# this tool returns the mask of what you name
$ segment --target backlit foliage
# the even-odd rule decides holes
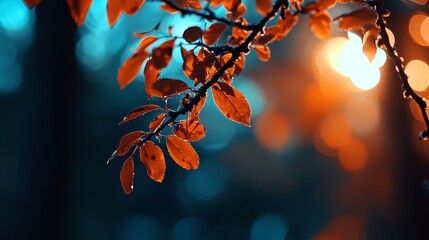
[[[166,29],[167,35],[160,35],[159,24],[153,30],[134,34],[141,39],[138,47],[119,69],[117,77],[120,88],[124,88],[140,74],[140,68],[144,66],[143,74],[145,80],[144,87],[148,98],[158,97],[166,101],[170,98],[178,96],[181,100],[179,106],[173,109],[152,104],[139,107],[128,114],[119,124],[125,123],[153,111],[159,113],[149,124],[146,131],[134,131],[123,136],[109,161],[115,157],[128,155],[119,174],[124,192],[129,195],[133,190],[134,168],[134,156],[137,152],[141,161],[147,170],[147,175],[156,182],[163,182],[166,167],[164,154],[158,143],[165,142],[168,153],[176,164],[187,170],[197,169],[199,165],[199,156],[190,143],[204,139],[207,130],[198,117],[203,108],[209,91],[221,113],[230,120],[250,127],[251,109],[245,96],[232,85],[235,76],[239,75],[245,68],[247,54],[253,49],[260,60],[265,62],[269,61],[271,54],[269,45],[286,37],[297,23],[301,15],[308,15],[310,29],[319,39],[326,39],[330,37],[333,24],[338,24],[339,28],[345,31],[354,31],[363,33],[363,51],[370,62],[374,60],[378,47],[383,48],[391,58],[403,84],[404,97],[413,99],[418,105],[427,127],[429,122],[426,112],[426,101],[415,93],[408,82],[408,78],[404,70],[403,61],[390,41],[386,24],[386,20],[390,13],[383,5],[384,0],[317,0],[313,1],[293,0],[255,0],[254,5],[261,18],[259,22],[250,23],[243,17],[248,7],[239,0],[157,0],[163,3],[159,9],[171,14],[194,15],[201,18],[201,23],[186,29],[181,36],[172,35],[172,29],[176,26],[170,26]],[[123,13],[129,15],[138,12],[146,0],[109,0],[106,7],[109,24],[112,28]],[[170,78],[160,78],[161,73],[171,62],[175,48],[180,48],[183,74],[189,81]],[[72,17],[78,25],[82,25],[93,0],[67,0]],[[354,156],[352,149],[362,148],[360,142],[354,141],[339,153],[340,160],[349,159],[349,155],[366,161],[366,151],[360,151],[362,156]],[[342,4],[355,3],[352,11],[333,17],[328,10]],[[269,125],[275,120],[275,126],[285,126],[281,132],[288,132],[287,126],[280,115],[271,114],[269,118],[259,120]],[[220,16],[213,11],[221,6],[227,10],[226,16]],[[29,7],[33,7],[41,2],[40,0],[24,0]],[[344,163],[349,169],[355,169],[366,163],[361,161],[357,166]],[[278,147],[269,139],[260,140],[273,148]],[[428,138],[429,130],[424,130],[419,137],[423,139]],[[334,138],[330,142],[341,142],[341,138]],[[170,133],[165,134],[167,128],[171,128]]]

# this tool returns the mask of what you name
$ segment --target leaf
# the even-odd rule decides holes
[[[255,38],[255,39],[252,43],[252,45],[266,45],[270,43],[275,40],[276,36],[277,35],[273,33],[271,34],[264,34],[263,36],[259,36]]]
[[[187,2],[191,8],[193,8],[197,10],[201,10],[202,8],[201,4],[200,4],[199,0],[187,0]]]
[[[311,15],[310,20],[310,25],[311,29],[316,36],[321,39],[326,39],[330,37],[331,29],[331,21],[332,21],[331,17],[327,11],[322,11],[324,12],[318,12],[315,14]]]
[[[149,99],[153,94],[153,85],[158,79],[158,75],[159,77],[160,70],[156,69],[153,65],[153,61],[151,58],[146,64],[144,71],[145,83],[145,87],[146,93]]]
[[[378,16],[374,9],[371,7],[366,7],[362,8],[346,14],[344,14],[336,18],[335,20],[340,20],[339,27],[344,30],[353,30],[360,29],[368,25],[372,25],[371,26],[375,25]]]
[[[288,8],[285,13],[285,19],[279,18],[279,20],[277,22],[276,26],[278,26],[280,30],[280,32],[277,36],[277,40],[280,40],[284,38],[292,29],[296,24],[298,22],[298,18],[297,16],[292,14]]]
[[[243,53],[241,53],[239,58],[235,61],[234,65],[235,67],[233,73],[234,75],[238,75],[244,70],[245,66],[245,54]]]
[[[255,46],[254,48],[257,55],[260,60],[264,62],[268,62],[270,58],[270,50],[268,46]]]
[[[228,84],[221,82],[216,82],[212,87],[213,98],[216,105],[222,113],[226,117],[231,120],[242,124],[250,127],[250,118],[251,112],[249,104],[247,100],[242,93]]]
[[[190,113],[189,119],[191,120],[197,118],[204,106],[207,98],[207,94],[203,95],[205,96],[202,96],[196,105],[194,105]]]
[[[232,11],[233,12],[228,13],[233,20],[239,19],[240,18],[246,13],[247,9],[245,4],[241,3],[237,8]]]
[[[157,127],[161,125],[164,121],[167,115],[168,114],[162,113],[155,117],[155,119],[151,122],[149,124],[149,128],[152,132],[156,130]]]
[[[211,3],[209,4],[215,8],[219,7],[222,2],[222,0],[212,0],[208,3]]]
[[[120,87],[122,89],[132,82],[137,76],[140,70],[141,66],[145,60],[150,54],[146,51],[146,48],[156,41],[159,38],[152,36],[148,36],[141,41],[137,52],[127,59],[121,67],[118,72],[118,76],[117,76]]]
[[[94,0],[67,0],[67,3],[69,7],[71,15],[74,21],[80,26],[82,25],[85,19],[87,13],[93,1]]]
[[[166,166],[163,152],[162,152],[161,148],[151,141],[146,141],[145,144],[140,147],[140,158],[141,162],[145,165],[147,171],[147,175],[153,180],[157,182],[162,183],[163,180],[165,175]]]
[[[308,12],[309,11],[323,11],[333,7],[337,1],[338,0],[318,0],[317,2],[313,2],[305,5],[303,8],[304,10]]]
[[[222,0],[222,2],[225,8],[229,11],[235,11],[233,10],[237,9],[241,2],[241,0]]]
[[[226,31],[227,25],[223,23],[218,23],[220,22],[212,24],[209,28],[208,28],[206,32],[204,32],[203,37],[205,44],[210,45],[211,45],[217,42],[225,31]]]
[[[160,7],[160,9],[170,13],[173,14],[177,13],[180,11],[176,9],[165,3],[163,3]]]
[[[175,44],[175,39],[172,39],[165,42],[159,46],[153,49],[152,54],[153,65],[155,68],[160,70],[164,68],[168,65],[172,58],[172,54],[173,48]]]
[[[131,15],[139,11],[141,7],[142,7],[145,1],[146,0],[108,0],[107,7],[107,14],[109,23],[112,28],[114,24],[115,24],[123,12],[124,13],[128,15]]]
[[[363,51],[367,58],[368,58],[369,62],[372,62],[375,57],[377,49],[376,42],[376,41],[378,34],[378,28],[375,27],[370,29],[364,34],[363,41]]]
[[[116,155],[118,156],[122,156],[128,153],[132,146],[136,144],[140,141],[140,139],[144,134],[144,132],[142,131],[134,131],[123,136],[120,141],[119,146],[118,144]]]
[[[194,27],[190,27],[184,31],[183,36],[184,39],[189,43],[191,43],[197,40],[202,37],[203,33],[203,32],[200,27],[196,26],[192,26]]]
[[[169,97],[175,95],[176,95],[189,89],[191,88],[187,85],[187,84],[182,81],[177,79],[163,78],[164,79],[160,79],[153,84],[153,90],[154,96],[163,97]]]
[[[134,164],[132,156],[131,156],[125,161],[124,161],[120,174],[120,179],[123,190],[127,195],[131,194],[133,191],[134,168]]]
[[[270,0],[255,0],[255,3],[257,12],[263,16],[267,15],[271,11],[272,7],[272,1]]]
[[[199,158],[196,152],[190,143],[174,135],[170,135],[166,137],[166,141],[167,149],[169,153],[172,158],[178,165],[187,170],[193,169],[197,169],[199,165]]]
[[[120,125],[124,123],[134,119],[143,115],[147,113],[158,109],[163,109],[159,106],[154,104],[147,104],[149,105],[142,106],[138,108],[135,109],[126,116],[124,118],[119,124]]]
[[[192,119],[188,120],[182,120],[177,123],[174,127],[173,129],[173,133],[178,137],[184,140],[191,141],[191,142],[200,140],[204,138],[205,136],[205,128],[202,124],[197,121],[191,120]]]
[[[27,6],[27,7],[31,9],[32,8],[37,5],[42,1],[40,0],[24,0],[24,2]]]

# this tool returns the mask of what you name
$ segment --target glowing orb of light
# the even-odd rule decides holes
[[[379,68],[386,62],[386,55],[384,51],[378,48],[375,57],[371,63],[364,54],[362,49],[363,49],[362,39],[352,32],[348,32],[348,39],[342,38],[341,42],[337,39],[329,40],[333,43],[327,43],[326,58],[333,69],[339,73],[349,78],[355,87],[362,90],[369,90],[375,87],[380,82],[380,72]]]

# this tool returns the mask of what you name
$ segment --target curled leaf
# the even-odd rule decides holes
[[[222,113],[226,117],[231,120],[242,124],[246,126],[250,126],[250,118],[251,112],[249,104],[247,100],[242,93],[228,84],[221,82],[216,82],[212,87],[213,98],[216,105]]]
[[[161,109],[161,107],[157,105],[153,104],[147,104],[149,105],[142,106],[138,108],[135,109],[126,116],[124,118],[119,124],[120,125],[124,123],[134,119],[154,110]]]
[[[165,174],[166,166],[163,152],[162,152],[161,148],[151,141],[147,141],[144,145],[140,146],[140,158],[141,162],[145,165],[147,171],[147,175],[153,180],[160,183],[163,181]]]
[[[346,14],[344,14],[336,18],[335,20],[339,20],[339,27],[344,30],[353,30],[360,29],[368,25],[374,26],[378,16],[375,10],[371,7],[366,7],[362,8]]]
[[[363,41],[363,51],[366,56],[371,63],[375,57],[377,49],[376,42],[376,41],[378,34],[378,28],[375,27],[370,29],[364,34]]]
[[[153,49],[152,54],[153,65],[155,68],[160,70],[164,68],[168,65],[172,58],[172,54],[173,48],[175,44],[175,39],[172,39],[165,42],[159,46]]]
[[[182,81],[177,79],[163,78],[164,79],[160,79],[153,84],[153,90],[154,96],[163,97],[169,97],[175,95],[176,95],[189,89],[188,85]]]
[[[174,126],[173,131],[175,135],[184,140],[191,141],[191,142],[200,140],[204,138],[205,136],[205,128],[202,124],[197,121],[193,120],[181,120]]]
[[[142,7],[145,1],[146,0],[108,0],[107,7],[107,14],[110,26],[113,27],[113,26],[118,20],[122,13],[124,13],[128,15],[131,15],[139,11],[141,7]]]
[[[197,40],[202,37],[203,33],[203,32],[200,27],[196,26],[192,26],[194,27],[190,27],[184,31],[183,36],[184,39],[189,43],[191,43]]]
[[[67,0],[67,3],[69,7],[71,15],[74,21],[80,26],[82,25],[85,19],[87,13],[93,1],[94,0]]]
[[[122,156],[128,153],[132,146],[136,144],[140,141],[140,139],[144,134],[144,132],[142,131],[135,131],[125,135],[121,138],[120,142],[117,148],[116,155],[118,156]]]
[[[280,18],[279,19],[277,22],[276,26],[279,27],[280,32],[279,33],[277,36],[277,40],[280,40],[284,38],[292,29],[296,24],[298,22],[298,18],[297,16],[292,14],[289,10],[289,9],[285,11],[285,17],[284,19]]]
[[[226,31],[227,25],[223,23],[218,23],[220,22],[212,24],[209,28],[208,28],[206,32],[204,32],[203,37],[205,44],[210,45],[211,45],[217,42],[225,31]]]
[[[167,115],[168,114],[162,113],[155,117],[155,119],[151,122],[149,124],[149,128],[151,131],[155,131],[158,126],[162,124],[165,119]]]
[[[123,190],[127,195],[131,194],[133,191],[134,168],[134,164],[132,156],[130,156],[130,157],[125,160],[127,161],[124,161],[120,174],[120,179]]]
[[[197,169],[199,165],[199,158],[195,150],[189,142],[185,141],[174,135],[170,135],[166,137],[166,141],[167,149],[169,153],[172,158],[178,165],[187,170],[193,169]]]
[[[254,48],[257,55],[260,60],[267,63],[270,58],[270,50],[268,46],[255,46]]]
[[[318,38],[322,39],[326,39],[330,37],[331,29],[331,24],[332,20],[331,17],[327,11],[321,11],[323,12],[318,12],[310,16],[310,25],[311,29]]]

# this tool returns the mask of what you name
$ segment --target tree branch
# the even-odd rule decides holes
[[[195,15],[207,20],[215,20],[226,24],[230,26],[234,26],[240,28],[240,29],[249,30],[249,31],[253,30],[257,27],[256,26],[252,24],[244,25],[242,22],[238,21],[239,22],[229,20],[225,18],[221,18],[215,15],[213,11],[212,11],[208,8],[203,9],[206,13],[201,12],[190,9],[186,9],[179,6],[172,1],[170,0],[159,0],[161,1],[180,12],[181,12],[182,15]]]
[[[426,111],[427,105],[426,101],[415,92],[411,87],[408,80],[408,77],[405,72],[402,58],[401,58],[396,49],[390,44],[389,37],[386,30],[386,24],[385,17],[388,16],[389,12],[388,10],[384,8],[384,0],[369,1],[368,4],[375,8],[378,15],[378,18],[376,23],[380,28],[380,34],[381,38],[378,44],[384,46],[390,59],[395,67],[399,77],[402,82],[404,91],[404,97],[409,98],[411,97],[419,106],[426,126],[426,130],[420,132],[419,137],[422,141],[429,137],[429,119]]]
[[[161,131],[170,124],[176,120],[178,116],[183,115],[192,110],[193,107],[198,104],[201,99],[206,93],[209,88],[218,81],[221,76],[231,67],[232,67],[235,61],[239,58],[241,53],[246,53],[250,51],[249,46],[251,42],[255,39],[258,33],[262,32],[268,21],[269,21],[275,16],[282,6],[287,6],[288,2],[287,0],[277,0],[274,5],[271,11],[252,29],[250,34],[243,43],[238,46],[231,49],[232,56],[212,77],[209,81],[200,87],[194,97],[192,97],[187,103],[182,103],[181,108],[177,111],[170,111],[168,114],[168,119],[165,121],[153,131],[142,137],[137,146],[140,146],[153,137],[158,136]],[[169,0],[160,0],[166,2],[164,3],[170,2]]]

